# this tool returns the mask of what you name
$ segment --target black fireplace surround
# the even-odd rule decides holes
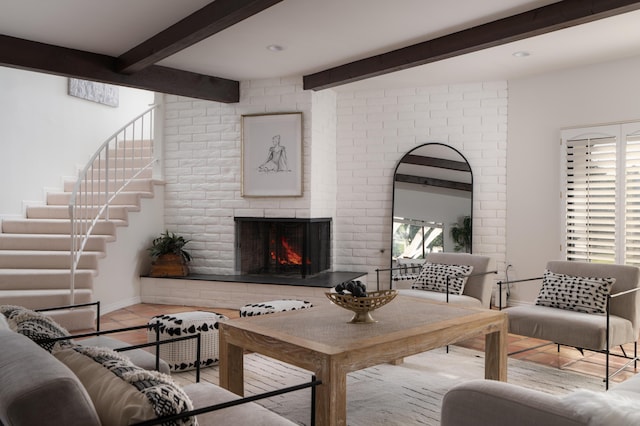
[[[302,278],[311,277],[331,268],[330,244],[331,228],[331,218],[304,219],[292,218],[273,218],[235,217],[236,227],[236,269],[242,274],[297,276]]]

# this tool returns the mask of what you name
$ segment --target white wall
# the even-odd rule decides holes
[[[23,214],[23,201],[43,202],[45,187],[60,187],[64,176],[75,176],[78,166],[83,166],[99,145],[121,127],[153,103],[154,93],[135,89],[119,88],[120,107],[114,108],[67,95],[67,78],[25,71],[0,66],[0,144],[1,148],[0,163],[0,180],[3,184],[0,194],[0,216],[19,216]]]
[[[567,70],[509,82],[509,132],[507,174],[507,261],[514,265],[509,278],[514,279],[541,276],[547,260],[560,259],[561,229],[561,219],[564,215],[560,203],[560,132],[562,128],[640,119],[640,57],[630,59]],[[538,285],[516,284],[512,289],[511,297],[514,302],[533,302],[539,289]]]
[[[98,274],[94,279],[94,300],[101,300],[101,309],[105,313],[141,302],[140,288],[141,282],[140,275],[148,273],[150,261],[147,248],[151,246],[152,239],[158,235],[160,230],[164,229],[164,219],[162,212],[164,206],[163,185],[155,185],[154,198],[142,198],[141,203],[141,208],[139,212],[130,212],[128,216],[128,226],[117,229],[116,240],[107,244],[107,256],[99,261]]]

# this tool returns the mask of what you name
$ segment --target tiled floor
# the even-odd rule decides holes
[[[605,359],[604,355],[587,351],[583,354],[574,348],[562,347],[558,350],[556,345],[553,344],[513,355],[512,357],[598,377],[604,377]],[[236,318],[240,316],[237,310],[186,306],[145,304],[138,304],[106,314],[101,317],[101,328],[105,330],[146,324],[152,316],[161,314],[174,313],[196,310],[210,311],[225,315],[230,318]],[[510,334],[508,344],[508,352],[510,353],[538,346],[549,342]],[[146,343],[146,331],[131,331],[118,334],[118,338],[132,344]],[[484,351],[484,337],[479,337],[459,343],[460,346]],[[637,373],[631,366],[612,379],[613,383],[623,381]],[[610,357],[612,371],[624,364],[623,359],[616,357]],[[633,354],[633,345],[629,345],[624,347],[628,354]]]

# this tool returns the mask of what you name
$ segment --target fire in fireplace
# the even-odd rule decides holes
[[[242,274],[282,275],[308,277],[330,269],[330,218],[308,219],[284,218],[262,218],[236,217],[236,269]]]

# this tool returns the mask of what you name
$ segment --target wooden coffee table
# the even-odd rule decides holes
[[[240,395],[244,394],[243,350],[254,351],[313,372],[322,383],[316,390],[316,425],[346,425],[346,377],[349,372],[388,362],[484,334],[486,338],[485,357],[485,378],[507,381],[507,318],[505,312],[458,307],[405,296],[399,296],[389,304],[373,312],[373,316],[378,322],[371,324],[349,324],[352,313],[329,302],[306,310],[284,312],[262,316],[241,318],[219,323],[220,386]]]

